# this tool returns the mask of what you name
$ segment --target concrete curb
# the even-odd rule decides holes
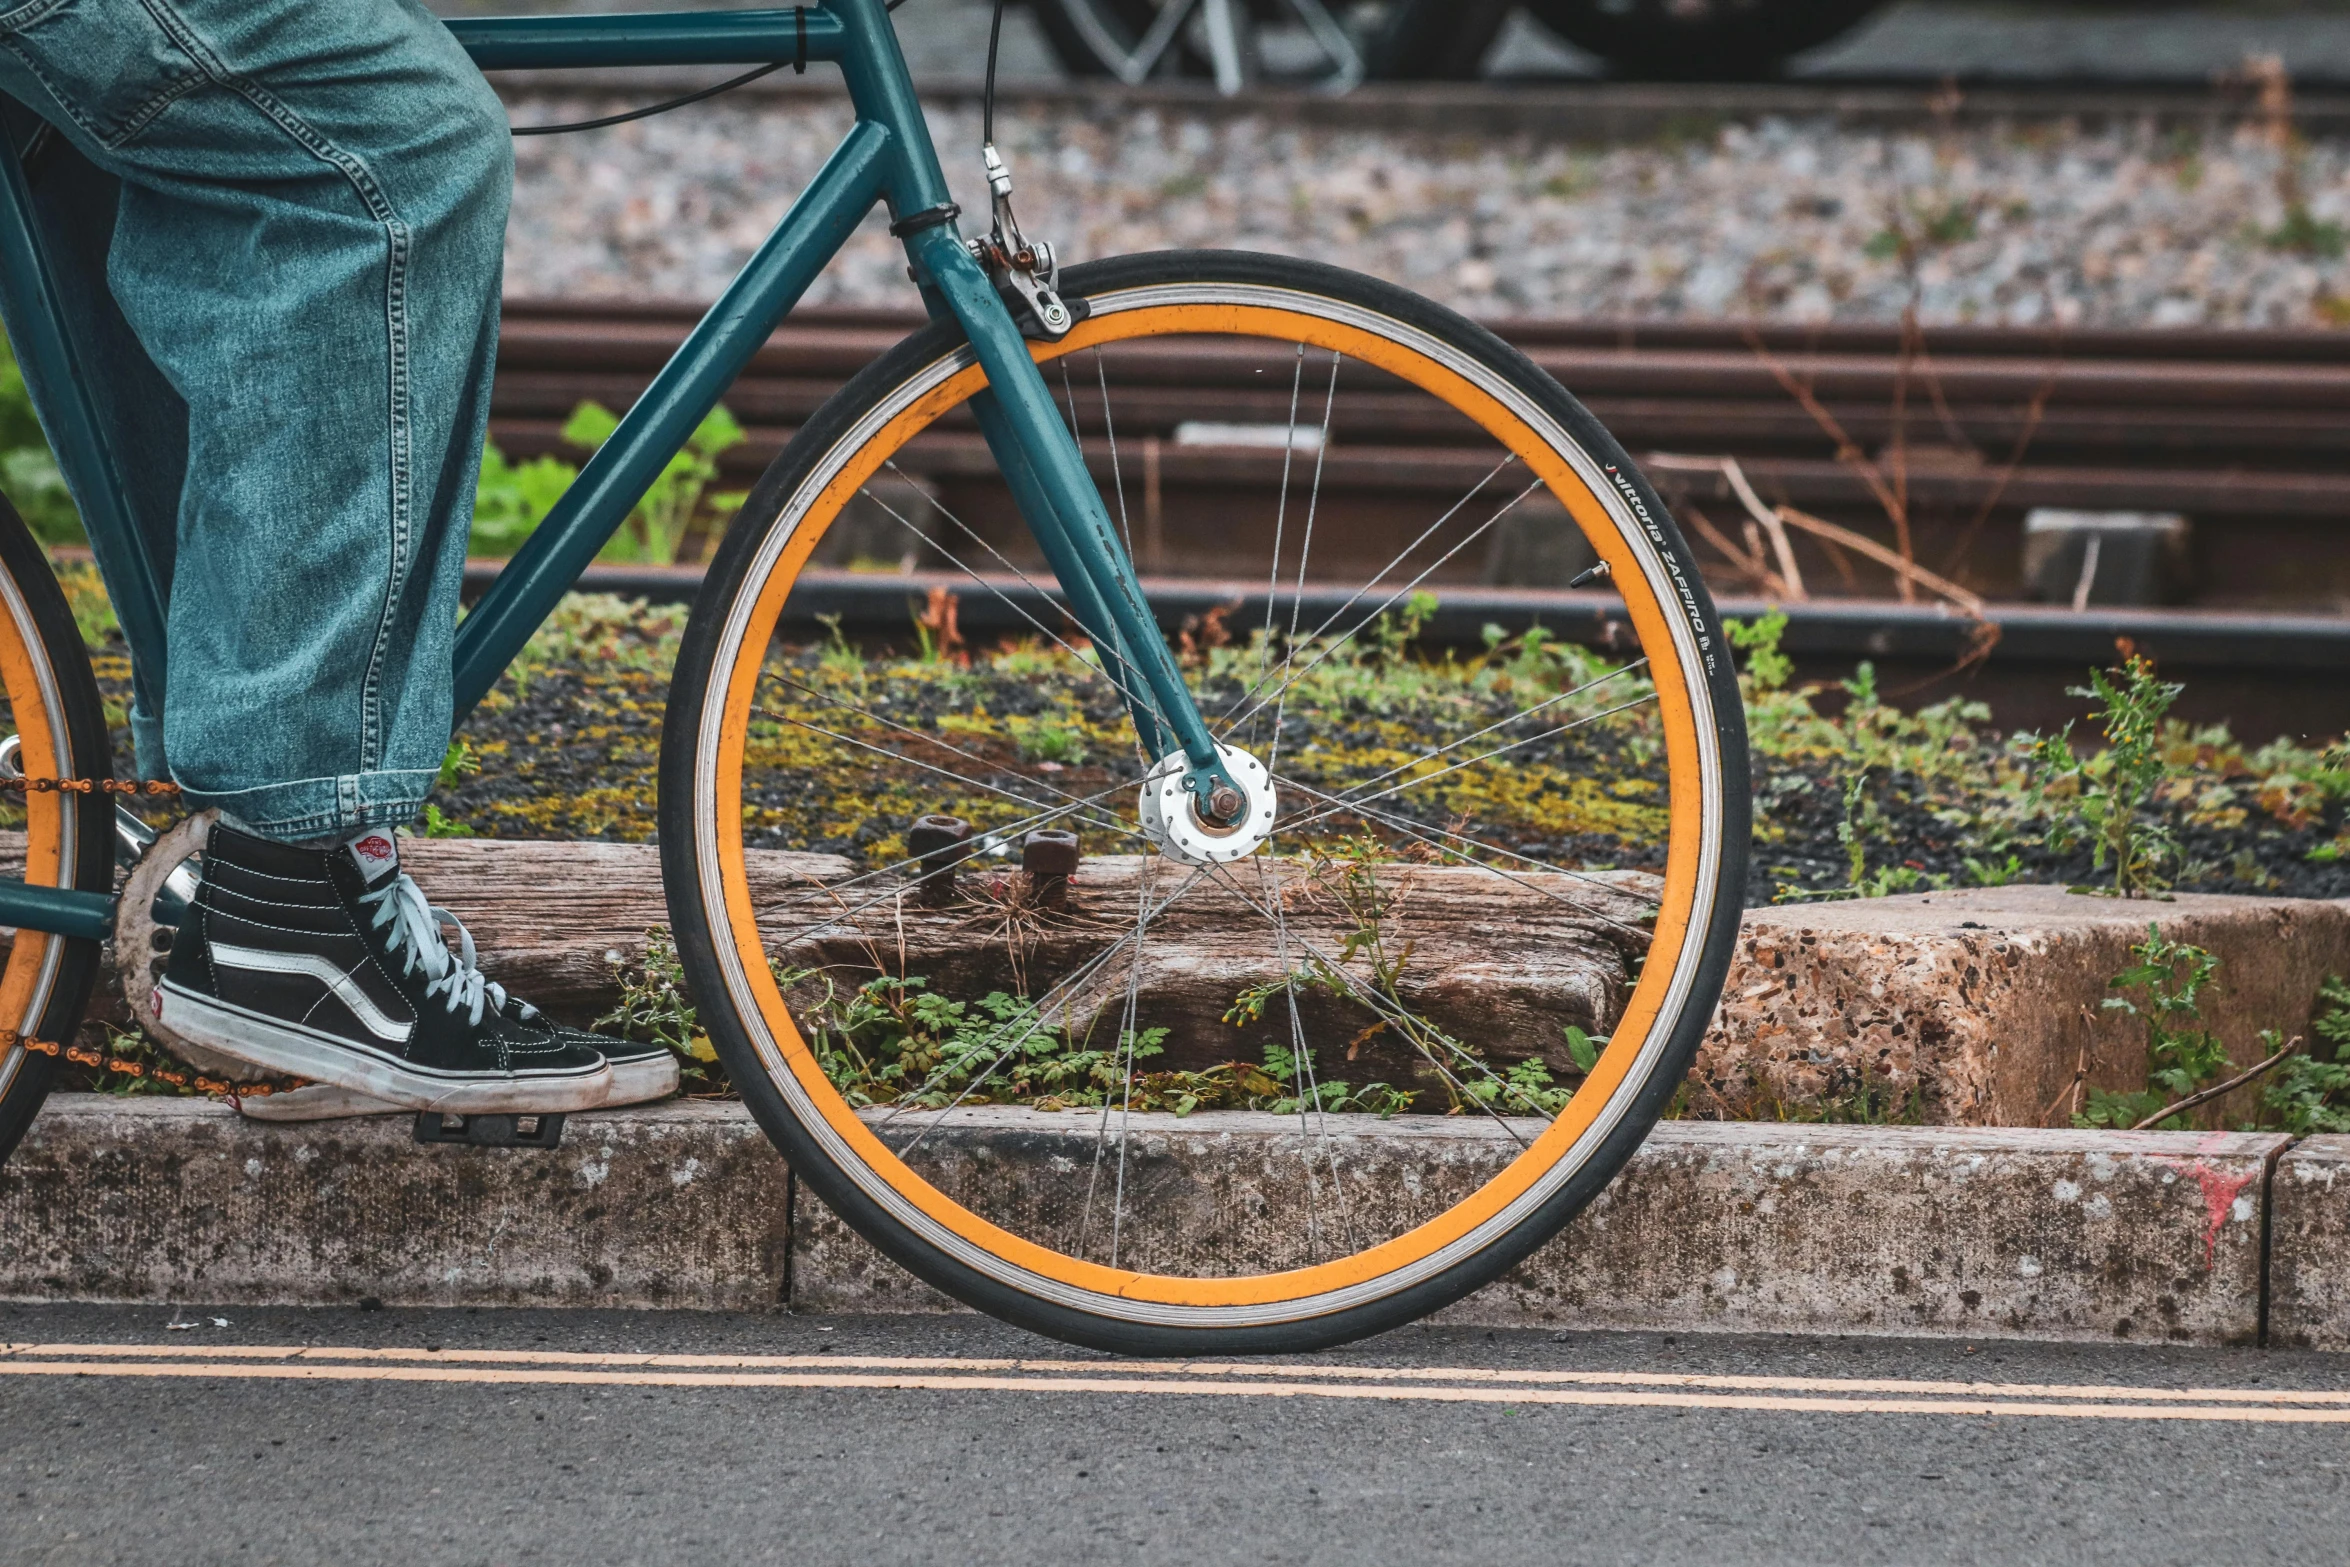
[[[1452,1309],[1453,1320],[1494,1324],[2248,1343],[2268,1336],[2317,1348],[2350,1344],[2350,1138],[2180,1134],[1675,1122],[1662,1125],[1615,1183],[1567,1232],[1506,1278]],[[884,1311],[946,1309],[950,1304],[885,1261],[793,1185],[748,1115],[737,1105],[680,1104],[575,1117],[557,1153],[415,1146],[404,1118],[269,1127],[207,1102],[72,1095],[53,1098],[0,1177],[0,1298],[267,1303],[519,1304]],[[1291,1123],[1233,1115],[1137,1118],[1135,1156],[1170,1178],[1187,1245],[1228,1244]],[[1368,1185],[1435,1203],[1510,1147],[1464,1123],[1347,1121],[1348,1165]],[[1019,1201],[1022,1173],[1078,1129],[1078,1117],[989,1109],[930,1135],[951,1142],[975,1203]]]

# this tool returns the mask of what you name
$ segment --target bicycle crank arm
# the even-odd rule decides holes
[[[1187,765],[1182,786],[1206,820],[1220,824],[1236,821],[1251,798],[1229,770],[1153,618],[1147,610],[1132,566],[1069,428],[1064,425],[1018,327],[986,276],[947,223],[910,237],[908,247],[960,323],[988,380],[991,412],[977,400],[983,434],[1080,621],[1110,664],[1124,667],[1114,675],[1146,748],[1156,760],[1180,749]]]

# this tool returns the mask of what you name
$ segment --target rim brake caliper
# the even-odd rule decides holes
[[[1011,204],[1013,185],[1006,163],[992,141],[983,145],[983,159],[991,197],[992,225],[989,234],[968,241],[972,254],[1000,290],[1009,292],[1026,310],[1015,310],[1026,334],[1055,342],[1068,334],[1085,314],[1081,303],[1074,307],[1059,294],[1057,257],[1049,241],[1028,239],[1021,230]]]

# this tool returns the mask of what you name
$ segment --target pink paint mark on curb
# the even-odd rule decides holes
[[[2217,1236],[2228,1218],[2234,1202],[2260,1175],[2258,1168],[2235,1175],[2225,1174],[2199,1159],[2187,1161],[2162,1156],[2155,1161],[2193,1177],[2200,1188],[2206,1211],[2206,1271],[2215,1267]]]

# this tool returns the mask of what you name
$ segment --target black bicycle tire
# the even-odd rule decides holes
[[[705,1027],[753,1114],[797,1174],[839,1217],[899,1264],[944,1292],[1015,1325],[1067,1341],[1122,1353],[1153,1355],[1295,1353],[1358,1339],[1425,1316],[1499,1276],[1554,1235],[1602,1190],[1644,1139],[1677,1091],[1709,1024],[1738,939],[1749,827],[1743,712],[1731,660],[1719,658],[1704,678],[1726,781],[1717,882],[1688,997],[1653,1068],[1621,1118],[1559,1191],[1504,1236],[1434,1276],[1367,1303],[1316,1317],[1241,1327],[1166,1326],[1103,1318],[1012,1289],[949,1258],[906,1232],[826,1157],[767,1078],[748,1032],[727,1006],[713,919],[701,903],[691,803],[702,759],[695,749],[723,628],[762,538],[807,472],[891,388],[962,344],[951,322],[915,333],[865,368],[817,411],[758,481],[713,558],[684,635],[666,710],[660,776],[660,845],[673,934]],[[1127,256],[1071,267],[1063,279],[1073,295],[1183,280],[1267,286],[1359,302],[1441,339],[1517,382],[1592,455],[1626,475],[1654,524],[1650,537],[1686,580],[1687,612],[1708,627],[1715,617],[1690,555],[1661,499],[1606,430],[1558,383],[1494,334],[1441,306],[1381,281],[1310,262],[1232,250]]]
[[[14,507],[0,497],[0,570],[9,578],[40,638],[41,652],[56,680],[71,762],[70,777],[112,776],[110,743],[94,673],[71,609],[41,546]],[[70,1043],[79,1028],[100,970],[101,944],[90,940],[67,940],[48,998],[33,1031],[34,1037],[53,1043]],[[0,1165],[12,1153],[50,1091],[62,1062],[58,1056],[19,1050],[12,1072],[5,1067],[9,1052],[0,1049],[0,1070],[9,1073],[0,1088]],[[111,892],[113,876],[113,799],[96,793],[61,797],[75,813],[74,886],[83,891]]]
[[[1527,9],[1537,21],[1566,41],[1606,58],[1618,75],[1640,79],[1705,81],[1768,78],[1791,56],[1834,40],[1883,5],[1884,0],[1830,0],[1816,4],[1792,4],[1787,0],[1759,0],[1753,5],[1720,12],[1677,13],[1652,2],[1612,11],[1587,0],[1527,0]]]

